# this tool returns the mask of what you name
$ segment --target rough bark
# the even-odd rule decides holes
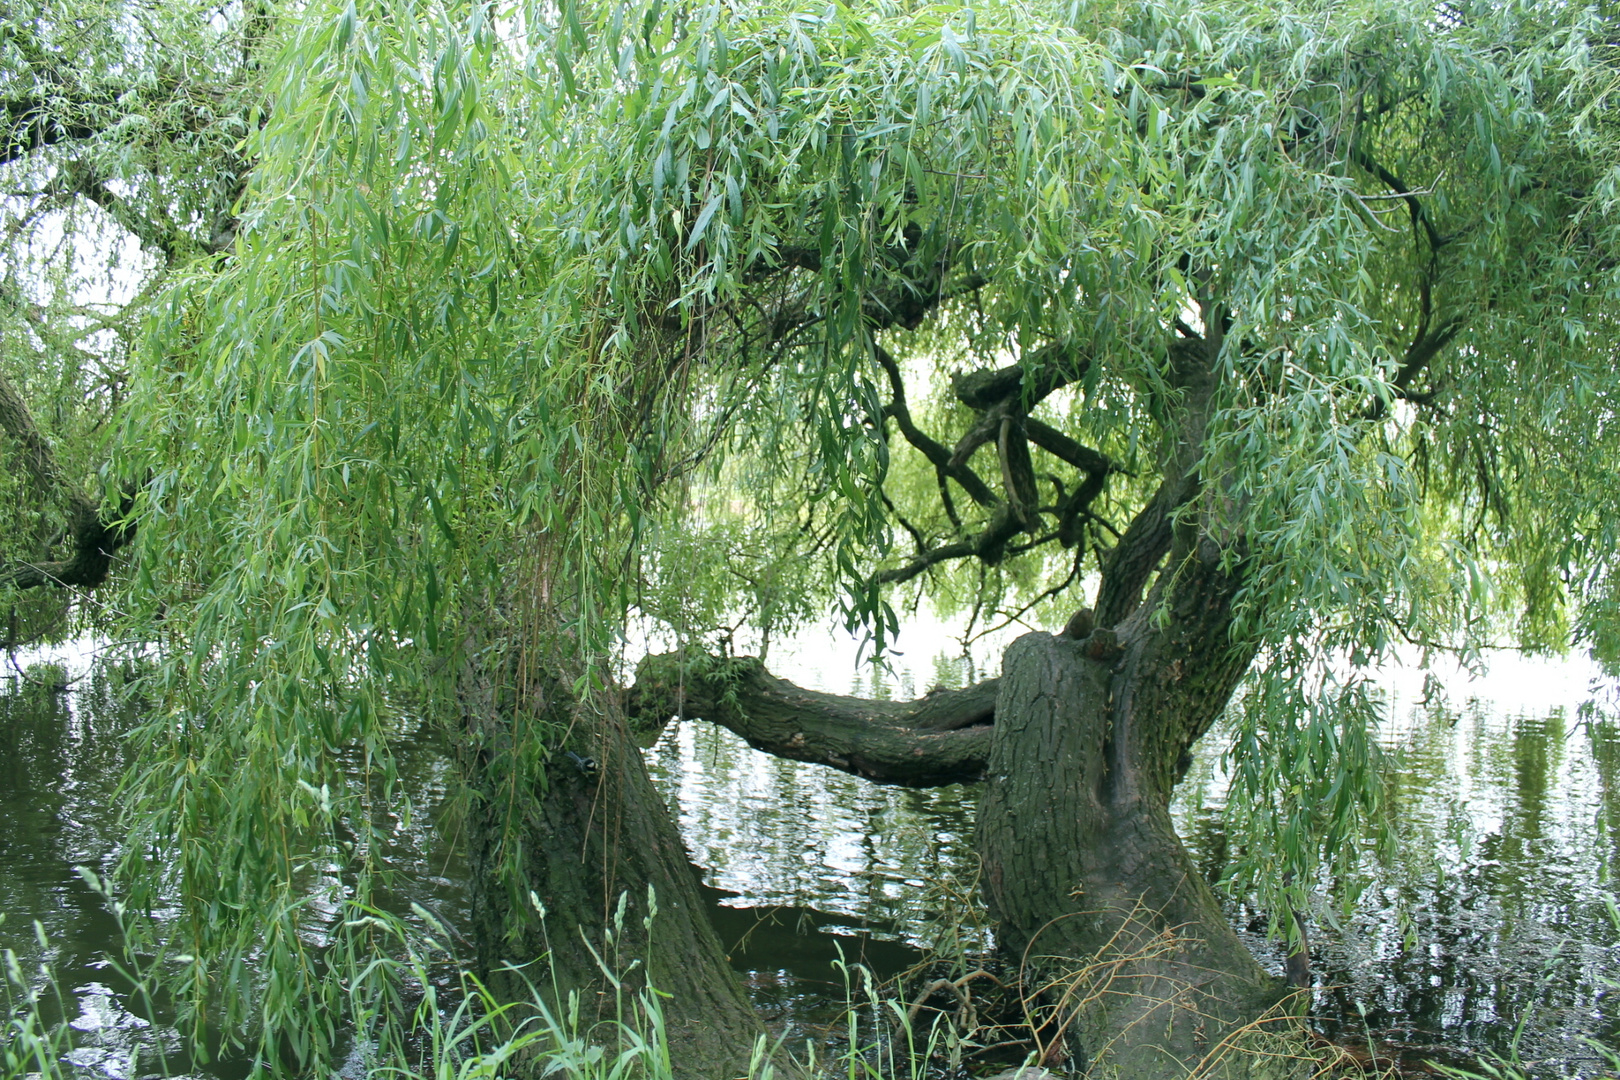
[[[1226,321],[1218,304],[1207,306],[1208,335],[1172,343],[1163,402],[1170,421],[1158,463],[1162,482],[1104,559],[1093,626],[1077,616],[1063,637],[1029,634],[1010,647],[992,705],[990,684],[909,703],[876,702],[803,690],[770,676],[756,660],[671,656],[649,658],[640,669],[630,711],[643,722],[661,723],[671,715],[696,716],[721,724],[772,755],[828,765],[881,782],[922,786],[985,777],[978,836],[984,896],[998,924],[998,940],[1023,967],[1024,987],[1046,1063],[1143,1080],[1181,1080],[1195,1067],[1204,1076],[1288,1076],[1291,1054],[1239,1053],[1239,1045],[1289,1038],[1285,984],[1266,975],[1236,935],[1174,831],[1168,803],[1193,746],[1220,714],[1253,657],[1253,646],[1232,642],[1233,606],[1243,584],[1244,546],[1232,501],[1206,487],[1199,473]],[[1071,533],[1113,467],[1100,456],[1023,417],[1028,405],[1083,366],[1083,358],[1037,367],[1035,380],[1021,367],[960,377],[955,393],[980,416],[947,459],[942,445],[912,432],[895,363],[879,351],[896,399],[888,412],[945,478],[977,480],[966,462],[978,447],[995,441],[1003,489],[980,536],[922,551],[912,565],[877,576],[901,581],[944,559],[972,554],[992,564],[1036,516],[1028,450],[1032,441],[1088,475],[1058,509]]]
[[[703,719],[725,726],[757,748],[780,757],[826,765],[880,783],[924,788],[981,778],[990,749],[998,681],[990,680],[962,690],[940,690],[912,702],[885,702],[807,690],[770,674],[756,657],[718,658],[695,654],[673,653],[647,657],[640,663],[628,705],[629,716],[641,727],[658,727],[674,716]]]
[[[1287,1037],[1284,984],[1265,974],[1235,933],[1174,831],[1168,803],[1189,751],[1222,710],[1252,658],[1252,649],[1228,643],[1232,604],[1242,582],[1231,553],[1184,527],[1168,566],[1133,615],[1117,626],[1061,635],[1029,634],[1008,649],[1001,679],[908,702],[885,702],[809,691],[769,675],[757,659],[674,654],[646,658],[639,667],[628,710],[637,723],[661,723],[675,714],[717,722],[774,755],[823,764],[882,782],[925,786],[984,775],[988,785],[981,807],[978,839],[984,892],[1002,944],[1023,967],[1025,992],[1047,1063],[1148,1080],[1182,1077],[1200,1061],[1211,1064],[1210,1076],[1288,1076],[1284,1059],[1239,1051],[1259,1039]],[[1276,1019],[1244,1031],[1267,1012]]]
[[[1125,620],[1137,610],[1144,590],[1175,543],[1175,514],[1199,495],[1201,480],[1197,470],[1216,385],[1213,371],[1222,349],[1222,339],[1215,333],[1211,337],[1177,341],[1169,349],[1171,384],[1176,395],[1178,423],[1161,459],[1162,482],[1151,499],[1142,507],[1101,566],[1102,577],[1096,607],[1097,624],[1107,628]]]
[[[981,807],[978,845],[984,861],[983,888],[1003,946],[1023,965],[1030,1008],[1047,1061],[1108,1075],[1179,1078],[1204,1058],[1220,1063],[1209,1075],[1277,1077],[1289,1072],[1274,1059],[1238,1052],[1236,1033],[1279,1004],[1287,987],[1265,974],[1232,929],[1213,894],[1177,838],[1169,812],[1170,795],[1188,751],[1223,708],[1253,653],[1225,643],[1238,578],[1223,568],[1221,553],[1208,542],[1183,551],[1131,620],[1083,636],[1028,634],[1008,649],[1002,678],[908,702],[878,701],[806,690],[770,675],[756,659],[669,653],[642,660],[627,709],[634,722],[660,724],[673,715],[718,722],[767,753],[842,769],[881,782],[927,787],[984,774],[988,787]],[[1257,1032],[1280,1037],[1287,1025],[1267,1022]],[[954,745],[941,736],[970,738]]]
[[[1161,484],[1103,562],[1094,631],[1082,642],[1033,633],[1014,643],[1005,656],[978,835],[984,897],[999,926],[999,942],[1022,963],[1046,1063],[1143,1080],[1181,1080],[1192,1068],[1207,1076],[1289,1076],[1295,1056],[1265,1052],[1290,1036],[1283,984],[1265,974],[1238,938],[1174,831],[1168,803],[1193,746],[1220,714],[1253,657],[1253,645],[1232,642],[1233,605],[1243,584],[1243,540],[1233,531],[1234,507],[1219,515],[1199,473],[1223,341],[1224,317],[1218,305],[1206,306],[1207,336],[1171,345],[1167,403],[1176,419],[1160,457]]]
[[[666,808],[650,782],[639,750],[609,703],[580,706],[555,677],[497,677],[484,665],[468,667],[462,679],[463,761],[474,798],[467,822],[478,965],[496,992],[511,1002],[532,1002],[537,992],[558,1017],[566,1015],[570,993],[578,996],[580,1031],[613,1051],[614,1028],[601,1022],[634,1022],[632,1005],[648,980],[659,992],[676,1077],[710,1080],[744,1074],[756,1038],[764,1033],[708,919],[697,877]],[[604,975],[598,957],[621,979],[622,991]],[[657,914],[647,926],[649,887],[656,899]],[[543,922],[534,901],[546,908]],[[537,746],[548,748],[537,763]]]
[[[1282,1060],[1237,1051],[1236,1044],[1283,1032],[1280,1024],[1242,1032],[1285,997],[1280,981],[1267,976],[1236,935],[1174,831],[1168,801],[1186,751],[1220,713],[1252,655],[1225,640],[1237,578],[1223,570],[1219,553],[1206,543],[1168,570],[1136,617],[1081,644],[1039,633],[1020,638],[1006,653],[978,839],[986,902],[998,922],[1001,944],[1023,963],[1048,1062],[1147,1080],[1179,1078],[1200,1061],[1220,1062],[1213,1075],[1288,1075]],[[1157,622],[1152,616],[1168,593],[1168,606]]]

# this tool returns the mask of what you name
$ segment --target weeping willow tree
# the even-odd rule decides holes
[[[5,460],[0,487],[0,584],[9,608],[3,638],[9,648],[111,623],[100,604],[70,602],[66,591],[102,585],[130,537],[129,490],[107,488],[105,470],[120,411],[129,397],[130,357],[143,336],[145,317],[169,270],[229,249],[236,226],[231,207],[244,188],[249,164],[240,152],[269,25],[266,11],[254,7],[235,20],[214,20],[208,5],[174,4],[159,12],[117,2],[60,5],[24,1],[0,11],[0,422]]]
[[[154,932],[198,1012],[307,1064],[332,1055],[354,983],[332,959],[383,949],[373,918],[388,814],[405,814],[389,747],[427,727],[444,733],[462,771],[478,965],[512,995],[532,976],[591,1013],[614,1002],[604,963],[663,989],[677,1070],[704,1077],[742,1066],[758,1027],[702,911],[685,851],[626,731],[627,717],[699,716],[731,727],[761,749],[896,784],[982,781],[983,892],[1005,947],[1051,995],[1036,1040],[1047,1063],[1179,1077],[1282,997],[1238,939],[1175,835],[1167,805],[1192,748],[1230,707],[1250,879],[1277,907],[1350,859],[1380,792],[1365,672],[1403,642],[1469,651],[1500,638],[1616,658],[1614,362],[1617,293],[1616,14],[1604,5],[1458,3],[1050,5],[503,5],[348,1],[228,10],[172,24],[197,37],[190,68],[151,42],[144,8],[109,7],[85,62],[57,79],[26,33],[8,30],[7,166],[150,230],[165,273],[129,383],[110,492],[93,515],[132,563],[119,611],[127,632],[159,647],[125,869],[132,906],[180,905]],[[632,607],[691,635],[694,611],[752,610],[767,631],[834,601],[881,646],[900,629],[892,598],[923,593],[988,607],[1041,600],[1068,629],[1015,642],[998,680],[904,705],[809,694],[775,680],[758,661],[687,649],[643,661],[631,694],[616,676]],[[196,150],[117,174],[71,150],[122,146]],[[61,39],[65,13],[43,9],[16,24]],[[51,442],[8,422],[14,454]],[[1283,1067],[1227,1055],[1231,1070]]]

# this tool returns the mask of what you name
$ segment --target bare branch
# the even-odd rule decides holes
[[[899,584],[910,580],[929,568],[943,562],[975,555],[976,545],[974,541],[960,541],[923,551],[916,559],[902,567],[880,571],[872,577],[875,582],[882,584]]]
[[[981,779],[988,757],[998,684],[994,679],[957,691],[939,690],[913,702],[888,702],[809,691],[771,675],[756,657],[729,658],[673,653],[643,658],[627,701],[628,716],[645,726],[658,726],[672,716],[704,719],[728,728],[759,749],[779,757],[825,765],[880,783],[924,788]]]
[[[1008,415],[1002,419],[997,442],[1002,474],[1003,489],[1012,515],[1024,529],[1032,529],[1038,525],[1038,495],[1030,452],[1021,417]]]
[[[940,444],[917,428],[906,404],[904,382],[897,363],[883,347],[874,341],[871,346],[873,357],[887,374],[893,399],[885,409],[885,416],[893,418],[906,440],[927,458],[939,472],[957,482],[969,496],[982,506],[993,508],[1001,503],[985,482],[969,466],[953,464],[951,454]]]
[[[1444,246],[1444,240],[1428,216],[1416,191],[1412,189],[1393,173],[1375,160],[1365,148],[1358,146],[1352,153],[1352,159],[1365,170],[1375,176],[1407,204],[1414,229],[1421,229],[1428,241],[1432,253]]]

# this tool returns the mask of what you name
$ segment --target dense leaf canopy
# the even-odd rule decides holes
[[[1065,581],[1089,582],[1169,479],[1196,472],[1196,496],[1165,504],[1247,569],[1238,634],[1262,646],[1254,680],[1236,711],[1235,773],[1253,792],[1255,850],[1305,869],[1376,804],[1362,670],[1404,643],[1469,650],[1503,639],[1620,659],[1614,400],[1620,248],[1617,16],[1606,7],[1547,3],[776,4],[501,5],[327,1],[239,11],[37,8],[6,18],[0,65],[8,186],[38,188],[35,202],[8,202],[13,222],[44,222],[41,200],[104,214],[152,252],[151,332],[120,389],[115,491],[137,491],[140,528],[121,609],[127,629],[162,646],[139,852],[184,837],[170,866],[198,911],[192,958],[269,943],[269,962],[297,966],[308,860],[346,816],[365,858],[366,799],[387,796],[389,742],[441,695],[476,622],[498,618],[533,656],[568,657],[582,692],[606,687],[627,615],[636,608],[695,638],[746,614],[767,634],[837,602],[884,643],[899,627],[887,592],[1014,612]],[[949,375],[1018,365],[1036,456],[950,445],[975,416]],[[5,333],[63,356],[98,327],[15,262]],[[1216,345],[1217,375],[1191,428],[1177,342]],[[359,745],[379,780],[359,783],[343,755]],[[544,734],[509,764],[520,775],[543,755]],[[1079,585],[1049,603],[1077,607]]]

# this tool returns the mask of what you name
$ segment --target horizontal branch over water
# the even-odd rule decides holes
[[[648,656],[640,662],[628,703],[629,717],[640,726],[658,727],[672,717],[702,719],[724,726],[756,748],[778,757],[824,765],[879,783],[913,787],[929,787],[981,780],[989,753],[999,681],[993,678],[960,690],[937,690],[915,701],[893,702],[807,690],[770,674],[756,657],[723,658],[687,651]]]

